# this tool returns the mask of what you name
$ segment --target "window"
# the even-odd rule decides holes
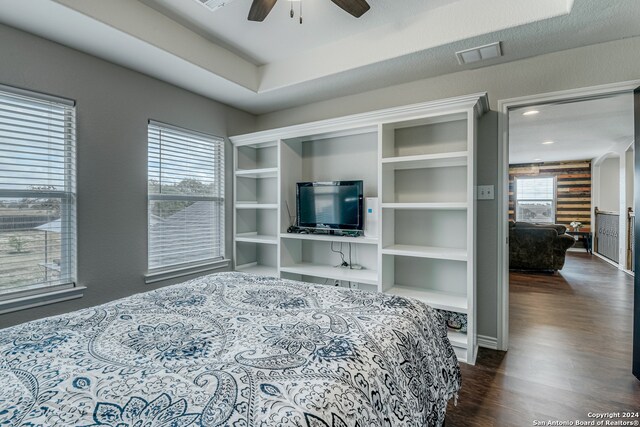
[[[0,300],[8,300],[72,285],[76,278],[76,266],[75,109],[73,102],[21,90],[0,86]]]
[[[148,265],[149,271],[186,267],[207,263],[224,258],[224,141],[220,138],[151,121],[148,128],[148,218],[149,236]]]
[[[518,177],[516,180],[516,220],[521,222],[544,223],[555,223],[555,202],[556,184],[555,177],[538,177],[534,178],[524,177]]]

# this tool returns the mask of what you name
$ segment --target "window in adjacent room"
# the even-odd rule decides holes
[[[0,300],[7,300],[73,286],[76,279],[76,232],[75,111],[74,102],[0,85]]]
[[[555,223],[555,214],[556,210],[555,206],[556,182],[555,177],[516,177],[516,220],[521,222],[542,223]]]
[[[156,122],[150,121],[148,129],[148,267],[150,272],[160,270],[185,268],[224,259],[224,139]]]

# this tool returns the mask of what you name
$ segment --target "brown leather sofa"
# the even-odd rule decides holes
[[[521,222],[509,222],[509,245],[510,269],[517,270],[541,270],[554,271],[561,270],[564,266],[566,251],[576,243],[572,236],[566,234],[566,227],[562,225],[550,224],[536,224]]]

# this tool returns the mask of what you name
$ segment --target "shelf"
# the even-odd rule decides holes
[[[232,137],[234,156],[232,205],[234,210],[233,257],[238,270],[319,283],[352,282],[367,290],[374,289],[413,299],[415,305],[420,300],[433,307],[467,315],[470,320],[466,334],[453,330],[446,331],[459,361],[474,362],[477,338],[476,306],[477,286],[475,278],[477,215],[476,203],[478,118],[489,110],[486,95],[475,94],[466,96],[386,109],[358,116],[344,117]],[[335,235],[287,233],[291,213],[295,214],[296,186],[298,182],[354,179],[354,175],[365,182],[364,195],[377,197],[378,231],[370,237],[351,237]],[[345,257],[350,247],[353,263],[369,267],[363,271],[334,266],[342,261],[333,241],[339,244]]]
[[[414,287],[400,286],[395,286],[386,291],[386,293],[402,297],[417,299],[434,308],[467,314],[467,300],[466,296],[457,294],[452,294],[436,291],[419,289]]]
[[[243,147],[258,149],[273,147],[277,146],[278,142],[278,140],[264,140],[266,141],[256,142],[233,142],[234,145],[239,148],[245,148]]]
[[[467,114],[463,112],[446,113],[437,112],[429,114],[421,118],[410,120],[406,120],[384,125],[393,129],[400,129],[412,127],[417,127],[433,125],[443,123],[463,121],[467,119]]]
[[[463,166],[467,166],[468,155],[466,151],[462,151],[458,152],[454,152],[434,154],[391,157],[382,159],[383,167],[395,170],[415,169],[424,168],[450,167]]]
[[[378,283],[377,271],[364,269],[360,270],[352,270],[347,268],[335,267],[328,265],[324,265],[308,263],[303,263],[284,267],[286,266],[281,267],[280,271],[289,273],[339,280],[375,285]]]
[[[277,177],[278,168],[264,168],[262,169],[256,169],[236,170],[236,177],[253,178],[272,178]]]
[[[284,239],[310,240],[315,241],[336,242],[347,243],[362,244],[366,244],[377,245],[379,241],[377,238],[367,237],[354,237],[330,235],[318,234],[309,234],[287,233],[281,233],[280,237]]]
[[[385,209],[410,210],[468,210],[468,204],[463,202],[447,202],[445,203],[382,203],[382,208]]]
[[[253,202],[248,202],[242,201],[244,202],[237,202],[235,208],[238,209],[277,209],[279,205],[275,204],[260,204]]]
[[[277,269],[276,267],[268,266],[264,265],[260,265],[256,263],[243,264],[245,265],[236,266],[236,271],[241,272],[250,273],[260,275],[276,277],[278,276]]]
[[[451,343],[453,347],[467,348],[468,342],[467,334],[465,333],[449,329],[448,328],[447,336]]]
[[[387,255],[392,255],[425,258],[458,261],[467,261],[467,249],[437,247],[410,245],[391,245],[382,249],[382,254]]]
[[[278,244],[277,236],[267,235],[260,235],[255,232],[250,232],[248,233],[242,233],[236,234],[235,240],[238,242],[259,243],[262,244]]]

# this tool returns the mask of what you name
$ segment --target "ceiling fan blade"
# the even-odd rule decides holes
[[[277,0],[253,0],[248,16],[248,20],[262,22],[267,16],[270,12],[274,6]]]
[[[332,0],[335,4],[341,8],[355,17],[358,18],[368,11],[370,9],[370,5],[364,0]]]

